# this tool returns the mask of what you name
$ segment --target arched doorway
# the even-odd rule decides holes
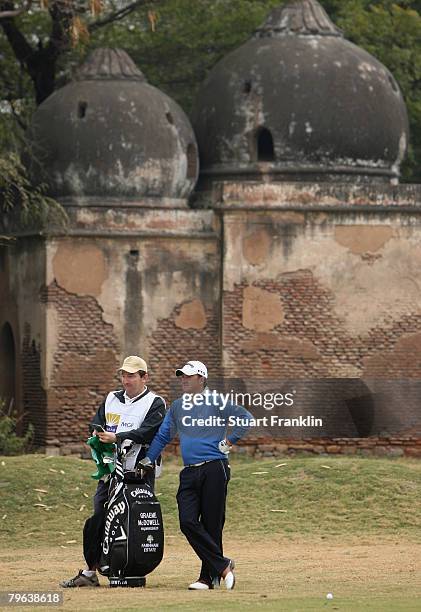
[[[266,128],[261,127],[257,130],[256,135],[257,161],[263,161],[267,162],[274,161],[274,145],[272,135],[270,131]]]
[[[10,407],[16,408],[16,358],[14,337],[12,329],[9,323],[6,322],[2,327],[0,333],[0,399],[4,400],[6,409]]]

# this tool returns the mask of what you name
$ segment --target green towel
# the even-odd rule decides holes
[[[97,472],[91,475],[92,478],[98,480],[104,476],[112,473],[115,469],[114,458],[115,443],[102,443],[98,436],[94,435],[87,440],[87,444],[91,447],[91,453],[93,459],[97,465]],[[105,457],[113,459],[113,461],[104,463],[104,459]]]

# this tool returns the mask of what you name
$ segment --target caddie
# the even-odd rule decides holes
[[[164,420],[166,408],[164,399],[154,393],[147,387],[148,377],[148,368],[145,360],[138,356],[127,356],[119,370],[123,389],[110,392],[101,405],[91,423],[90,429],[103,443],[115,443],[130,439],[133,443],[125,458],[124,470],[132,470],[145,455],[148,447]],[[101,571],[100,565],[101,547],[104,526],[105,512],[104,506],[108,499],[110,477],[106,476],[99,481],[93,502],[95,514],[86,521],[83,536],[83,548],[87,567],[79,572],[75,577],[60,583],[63,588],[80,587],[100,587],[96,571]],[[155,472],[151,470],[149,482],[153,488]]]

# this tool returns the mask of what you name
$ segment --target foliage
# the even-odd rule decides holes
[[[16,428],[19,421],[10,408],[6,410],[4,401],[0,399],[0,454],[7,455],[15,455],[22,454],[28,451],[31,442],[33,438],[34,429],[31,423],[29,425],[24,436],[19,436],[16,432]]]
[[[337,0],[333,2],[324,2],[325,5],[334,4],[338,8],[331,10],[336,16],[336,21],[349,39],[365,49],[387,66],[398,82],[403,92],[409,115],[411,144],[409,154],[402,168],[403,180],[421,182],[421,2],[408,0],[397,2],[386,0],[371,2],[359,0]]]
[[[32,186],[24,166],[18,154],[13,152],[0,155],[0,210],[2,214],[2,224],[4,228],[10,219],[12,224],[21,227],[37,225],[43,227],[47,221],[64,226],[67,218],[63,208],[53,199],[44,194],[45,186],[41,185],[37,187]]]
[[[126,22],[112,24],[108,29],[96,32],[89,43],[91,47],[108,45],[111,38],[114,46],[122,47],[127,51],[145,74],[150,83],[162,89],[177,101],[189,113],[198,88],[216,62],[248,39],[254,30],[265,18],[271,8],[280,4],[279,0],[167,0],[156,9],[157,20],[154,32],[147,24],[147,8],[138,9]]]
[[[56,78],[69,52],[76,48],[82,49],[89,39],[91,32],[126,17],[139,7],[146,4],[148,0],[120,0],[118,6],[111,0],[36,0],[28,0],[24,6],[13,10],[15,4],[10,0],[0,0],[0,24],[2,28],[4,41],[12,52],[19,66],[32,81],[37,105],[39,104],[56,89]],[[13,90],[13,79],[8,78],[7,68],[5,82],[9,90]],[[148,11],[148,19],[154,23],[154,12]],[[149,5],[154,3],[150,0]]]

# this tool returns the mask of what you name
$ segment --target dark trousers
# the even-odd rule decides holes
[[[180,526],[181,530],[202,562],[201,570],[199,579],[211,584],[213,578],[220,577],[222,573],[229,563],[229,559],[223,556],[222,535],[225,519],[225,512],[227,488],[230,477],[230,469],[226,460],[215,460],[196,467],[185,467],[180,474],[180,483],[177,496]]]
[[[93,500],[94,510],[94,514],[101,514],[104,510],[104,506],[108,499],[109,485],[110,481],[105,482],[103,481],[99,481],[97,487]]]
[[[86,563],[90,570],[96,570],[100,566],[100,562],[102,546],[102,540],[104,529],[106,512],[105,508],[105,504],[108,500],[109,487],[110,481],[105,482],[99,480],[93,500],[94,509],[94,513],[85,523],[83,531],[83,550]]]

